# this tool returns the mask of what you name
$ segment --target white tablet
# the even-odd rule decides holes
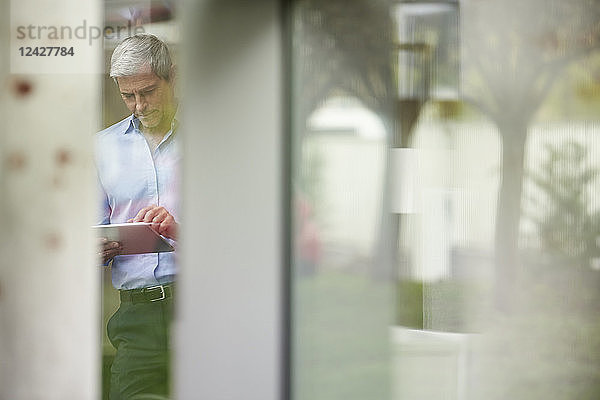
[[[105,238],[111,241],[116,241],[121,243],[123,250],[120,254],[125,255],[150,253],[167,252],[174,251],[174,248],[170,245],[168,241],[154,230],[151,223],[146,223],[140,222],[138,223],[129,223],[102,225],[92,226],[98,238]]]

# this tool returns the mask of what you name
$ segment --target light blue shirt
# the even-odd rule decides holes
[[[139,120],[132,115],[100,132],[96,135],[95,154],[101,201],[98,224],[124,223],[136,216],[139,210],[147,206],[156,205],[164,207],[178,221],[180,175],[179,170],[181,157],[180,146],[177,139],[175,118],[169,131],[153,153],[143,134],[139,129]],[[177,251],[173,252],[115,256],[112,266],[112,284],[117,289],[129,289],[146,287],[171,282],[175,279]]]

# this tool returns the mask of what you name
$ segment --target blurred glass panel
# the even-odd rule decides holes
[[[298,1],[293,10],[292,89],[293,153],[293,237],[294,245],[292,295],[292,396],[295,400],[389,398],[389,353],[388,327],[392,317],[391,281],[381,278],[381,264],[377,258],[381,228],[387,142],[391,120],[389,110],[394,78],[389,53],[392,25],[380,25],[382,18],[388,15],[388,7],[376,2],[324,2]]]
[[[373,393],[385,397],[387,390],[387,324],[391,316],[391,301],[387,284],[373,278],[376,274],[374,255],[380,220],[385,156],[384,130],[380,120],[354,98],[331,98],[310,116],[302,142],[300,167],[297,171],[297,184],[294,189],[294,229],[295,239],[293,301],[294,306],[293,325],[294,364],[292,368],[295,398],[307,399],[362,398]]]
[[[387,366],[390,375],[388,398],[451,399],[528,399],[597,398],[600,391],[599,315],[594,305],[600,300],[598,165],[600,38],[600,11],[595,1],[471,1],[459,2],[328,2],[297,1],[293,17],[293,103],[294,175],[298,213],[295,228],[293,303],[293,392],[296,398],[336,398],[372,388],[354,381],[352,373],[369,362],[349,349],[350,335],[341,333],[351,326],[357,350],[370,335],[342,321],[369,321],[370,327],[380,311],[394,309],[394,322],[390,324]],[[383,137],[361,135],[357,117],[367,109],[380,120]],[[367,303],[367,290],[382,294],[376,306]],[[382,290],[385,280],[392,283],[395,301]],[[312,254],[314,262],[304,269],[303,252]],[[383,392],[374,391],[360,398],[382,398]],[[306,242],[319,251],[308,252]],[[385,323],[385,312],[376,321]]]

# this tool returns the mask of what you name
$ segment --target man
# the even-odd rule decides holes
[[[111,58],[110,76],[115,80],[123,100],[132,115],[97,134],[96,149],[96,160],[102,203],[99,224],[110,224],[130,222],[152,222],[159,233],[167,238],[176,246],[178,219],[178,199],[180,151],[176,134],[177,122],[175,117],[177,106],[174,91],[175,72],[167,45],[152,35],[142,33],[123,40],[115,49]],[[172,316],[173,283],[176,275],[176,252],[133,255],[119,255],[121,248],[120,243],[103,240],[100,251],[101,260],[106,264],[112,261],[112,284],[120,291],[121,305],[107,325],[108,337],[117,351],[111,370],[110,399],[148,398],[146,396],[167,396],[169,392],[169,327]]]

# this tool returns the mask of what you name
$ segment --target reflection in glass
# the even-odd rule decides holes
[[[320,2],[299,1],[294,8],[292,65],[298,66],[293,75],[292,104],[294,170],[293,174],[295,218],[293,222],[294,249],[292,295],[292,396],[296,399],[346,399],[387,398],[389,394],[388,373],[389,357],[388,326],[392,316],[390,282],[378,256],[385,172],[387,131],[391,125],[390,107],[394,78],[388,52],[392,31],[392,23],[385,25],[388,8],[371,2]]]
[[[293,13],[292,92],[296,206],[293,298],[292,385],[295,398],[543,399],[596,398],[600,392],[598,333],[599,268],[598,139],[599,12],[593,1],[479,1],[323,2],[297,1]]]

